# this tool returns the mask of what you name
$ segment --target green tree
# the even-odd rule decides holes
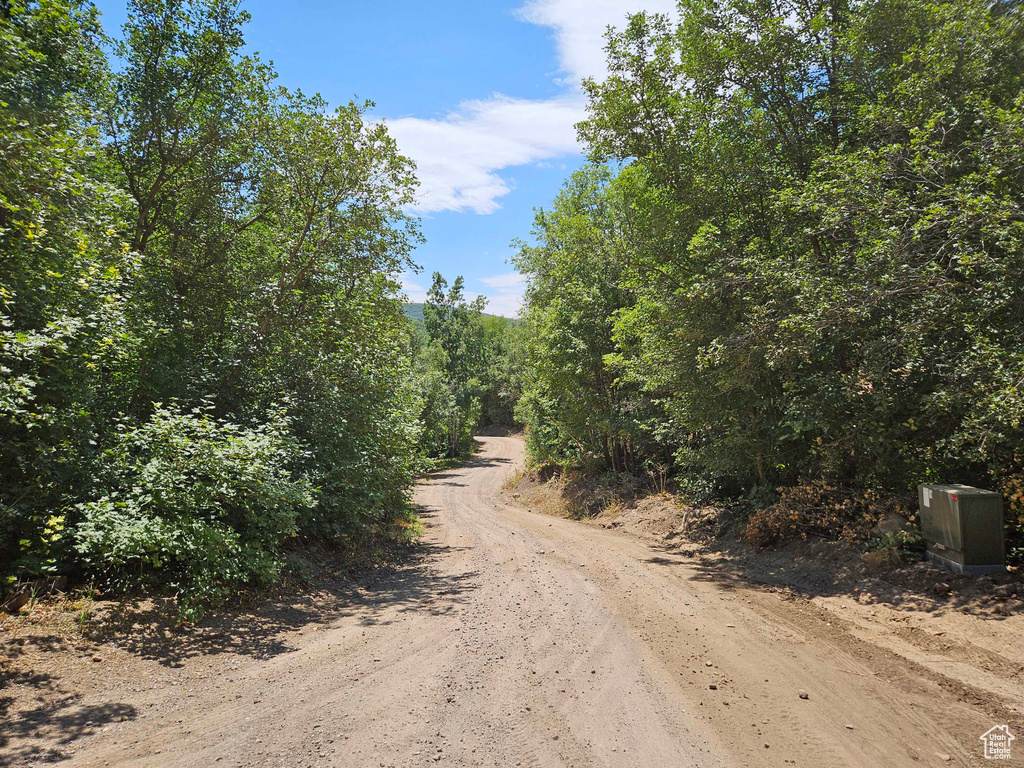
[[[530,428],[527,438],[534,459],[605,470],[638,472],[644,460],[657,452],[648,424],[654,406],[635,384],[622,380],[618,373],[631,351],[615,337],[615,320],[619,312],[633,305],[633,291],[623,282],[623,251],[630,246],[625,236],[628,215],[628,174],[615,180],[607,166],[593,165],[577,171],[567,181],[550,211],[537,212],[534,231],[537,246],[521,245],[514,265],[530,279],[525,297],[527,307],[522,321],[527,373],[517,411]]]
[[[63,534],[74,502],[92,489],[97,447],[118,400],[111,388],[128,365],[134,337],[125,320],[126,291],[136,267],[116,237],[119,194],[104,182],[100,146],[95,129],[96,111],[108,75],[95,10],[76,2],[4,3],[0,8],[0,565],[0,574],[52,572],[67,552],[68,540]]]
[[[322,98],[277,88],[271,67],[243,53],[246,15],[233,0],[134,0],[121,39],[113,43],[119,68],[111,75],[101,49],[96,13],[74,3],[0,4],[0,277],[0,480],[0,552],[4,575],[83,570],[117,584],[155,585],[172,578],[188,604],[221,599],[245,581],[265,582],[275,574],[283,541],[292,533],[356,549],[376,535],[404,535],[412,473],[417,465],[417,401],[410,377],[410,352],[397,281],[419,236],[417,222],[406,214],[416,183],[412,163],[400,155],[385,126],[366,121],[367,102],[330,110]],[[268,484],[254,488],[250,468]]]
[[[480,374],[483,367],[484,333],[480,317],[487,301],[481,296],[468,303],[463,293],[464,280],[459,275],[450,287],[441,274],[435,271],[423,310],[425,328],[431,345],[438,349],[428,355],[428,360],[443,367],[448,395],[447,403],[435,394],[430,401],[438,404],[445,403],[443,407],[447,422],[446,458],[454,458],[467,450],[479,415]],[[437,414],[427,416],[428,423],[437,421]]]
[[[654,392],[666,392],[685,461],[770,486],[819,472],[900,489],[923,477],[978,479],[986,462],[1019,441],[1016,390],[1021,315],[1018,310],[1020,178],[1007,158],[1019,145],[1021,29],[1019,9],[974,2],[765,3],[726,1],[681,3],[679,24],[641,14],[609,39],[610,79],[589,85],[590,117],[580,128],[596,155],[631,162],[648,176],[651,192],[639,208],[651,237],[629,252],[627,265],[639,299],[618,321],[619,333],[639,340],[640,355],[629,369]]]
[[[515,409],[522,388],[521,375],[524,359],[523,339],[518,322],[508,318],[491,315],[483,315],[480,320],[483,334],[483,347],[481,355],[481,371],[479,375],[481,389],[479,426],[510,428],[518,426]]]
[[[1021,173],[1024,30],[1018,3],[908,0],[827,1],[681,0],[677,20],[640,13],[608,36],[608,79],[585,83],[590,105],[579,132],[595,161],[612,160],[619,171],[600,193],[574,201],[575,177],[537,227],[538,245],[522,249],[521,269],[529,275],[527,384],[520,404],[535,457],[569,460],[596,453],[582,436],[609,408],[607,394],[637,387],[654,407],[640,423],[653,440],[642,452],[672,446],[678,475],[706,488],[748,489],[764,500],[782,485],[806,484],[864,498],[904,494],[921,480],[998,484],[1008,490],[1012,512],[1020,516],[1022,391],[1024,177]],[[607,299],[620,289],[628,299],[593,305],[583,320],[558,308],[560,298],[592,283],[595,294]],[[556,455],[576,440],[576,455]]]
[[[291,428],[309,449],[295,467],[314,479],[320,489],[317,506],[299,517],[300,532],[312,536],[358,539],[377,530],[404,507],[413,453],[406,356],[395,276],[409,265],[410,247],[419,238],[416,223],[405,214],[415,183],[412,165],[398,153],[384,126],[363,120],[368,104],[348,104],[331,112],[322,98],[273,87],[273,72],[255,58],[242,54],[245,14],[230,0],[136,2],[118,51],[128,64],[117,78],[117,94],[107,120],[110,150],[136,203],[133,243],[142,253],[142,291],[136,322],[149,330],[135,403],[144,418],[149,401],[171,398],[193,403],[209,397],[219,415],[257,425],[266,409],[288,402]]]

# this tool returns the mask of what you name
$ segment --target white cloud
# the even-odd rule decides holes
[[[490,289],[484,293],[465,290],[463,294],[466,301],[470,302],[484,294],[488,300],[486,312],[507,317],[516,317],[522,304],[522,296],[526,277],[514,272],[478,279]],[[426,301],[426,288],[417,280],[418,276],[411,272],[405,272],[398,277],[407,301],[413,303],[422,303]]]
[[[515,272],[511,272],[493,276],[480,278],[480,282],[492,290],[487,293],[488,301],[487,312],[508,317],[513,317],[517,316],[522,305],[523,293],[526,280],[525,276]]]
[[[522,306],[522,294],[517,296],[507,295],[500,295],[488,297],[488,303],[485,310],[487,313],[497,315],[508,318],[516,318],[518,315]]]
[[[409,302],[414,303],[423,303],[426,299],[426,289],[414,280],[415,276],[414,273],[407,272],[400,275],[400,281],[402,290],[406,295]]]
[[[405,117],[387,121],[402,153],[416,161],[421,184],[414,210],[420,213],[469,210],[479,214],[491,214],[500,208],[499,199],[511,191],[513,183],[498,173],[505,169],[531,163],[545,168],[545,163],[579,151],[573,126],[585,116],[585,101],[578,84],[587,75],[600,79],[606,74],[602,39],[608,25],[621,27],[628,13],[639,11],[672,12],[675,0],[530,0],[517,12],[521,20],[553,29],[563,76],[564,94],[559,97],[541,100],[518,99],[498,94],[487,99],[462,102],[455,111],[439,119]]]
[[[521,287],[526,281],[525,276],[517,272],[512,272],[488,277],[480,278],[480,281],[489,287],[501,291],[514,290]]]
[[[609,25],[620,28],[624,25],[627,14],[645,11],[669,14],[675,12],[676,0],[532,0],[518,11],[521,19],[554,29],[562,68],[574,86],[587,76],[602,80],[607,74],[604,51],[604,35]]]
[[[578,151],[574,124],[584,117],[584,102],[579,93],[572,93],[564,97],[546,100],[515,99],[499,94],[489,99],[463,102],[458,110],[441,119],[403,118],[387,121],[389,131],[395,138],[401,151],[416,161],[421,187],[415,209],[422,213],[447,210],[471,210],[480,214],[492,213],[500,207],[496,200],[511,191],[510,183],[496,173],[503,169]]]

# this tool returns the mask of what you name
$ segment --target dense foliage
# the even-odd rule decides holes
[[[514,405],[517,394],[517,329],[515,323],[505,318],[483,314],[486,302],[482,296],[467,302],[462,277],[458,276],[450,286],[441,273],[434,273],[431,287],[422,306],[422,329],[414,337],[415,389],[420,399],[419,444],[425,459],[453,459],[465,455],[470,449],[474,430],[478,427],[514,426]]]
[[[223,596],[240,583],[272,579],[286,537],[315,537],[357,546],[368,537],[401,527],[418,452],[417,400],[397,279],[419,237],[416,222],[405,215],[415,184],[412,163],[399,155],[384,125],[364,120],[366,105],[352,103],[331,111],[321,99],[278,87],[271,66],[243,52],[246,15],[235,0],[135,0],[109,60],[93,8],[76,0],[0,3],[0,549],[0,573],[14,579],[63,569],[126,586],[171,585],[188,606]]]
[[[296,534],[300,514],[314,506],[314,492],[307,477],[294,477],[286,468],[298,447],[282,418],[272,418],[253,429],[219,421],[201,408],[187,414],[159,407],[144,425],[123,432],[101,469],[107,496],[81,505],[76,547],[88,569],[108,583],[124,589],[161,585],[172,586],[189,606],[228,595],[232,584],[247,582],[269,583],[278,575],[278,549],[285,539]]]
[[[552,210],[537,217],[537,246],[522,249],[521,268],[531,277],[526,323],[537,326],[522,405],[536,457],[622,466],[604,443],[626,438],[653,457],[669,446],[680,477],[704,489],[767,489],[826,480],[854,488],[903,493],[921,480],[1013,485],[1022,433],[1024,365],[1024,21],[1017,3],[974,0],[682,0],[677,21],[642,13],[608,38],[609,79],[588,83],[589,115],[579,129],[596,162],[615,160],[617,174],[595,166],[571,179]],[[566,302],[560,284],[577,297]]]
[[[534,232],[539,246],[522,245],[515,263],[518,269],[531,276],[525,297],[528,309],[523,319],[523,343],[531,377],[517,406],[522,420],[531,426],[528,436],[529,451],[537,461],[584,465],[587,469],[637,472],[643,463],[658,458],[665,448],[658,445],[656,417],[660,412],[643,388],[617,374],[615,361],[630,353],[615,337],[615,319],[620,311],[634,304],[636,293],[624,275],[624,260],[630,203],[621,193],[627,174],[614,181],[608,168],[593,166],[574,173],[551,210],[538,213]]]

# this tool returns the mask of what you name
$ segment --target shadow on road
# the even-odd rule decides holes
[[[505,465],[513,463],[511,459],[499,457],[473,456],[468,459],[456,468],[437,471],[430,474],[425,478],[426,482],[431,483],[441,480],[449,480],[453,478],[465,479],[465,469],[485,468]]]
[[[508,458],[488,456],[474,455],[465,461],[461,466],[464,468],[470,468],[491,467],[505,465],[513,463],[513,460]]]
[[[864,604],[878,604],[897,609],[934,613],[960,612],[983,616],[996,621],[1005,620],[1010,614],[1005,604],[992,600],[994,587],[1001,584],[1022,582],[1019,575],[1004,573],[978,578],[946,571],[926,562],[907,562],[891,567],[868,566],[861,561],[860,550],[846,543],[817,539],[795,541],[774,549],[756,550],[735,537],[724,537],[702,547],[690,550],[686,545],[667,541],[662,545],[652,544],[652,548],[659,553],[648,559],[649,563],[667,566],[686,566],[695,580],[712,582],[726,591],[741,587],[783,592],[803,598],[849,596]]]
[[[137,715],[135,708],[125,703],[109,703],[90,705],[79,704],[77,694],[62,689],[57,679],[47,674],[16,671],[9,658],[0,663],[0,766],[27,766],[58,762],[69,757],[68,746],[81,737],[92,734],[111,722],[134,719]],[[32,695],[26,707],[24,696],[20,702],[9,692],[16,686],[29,689]]]
[[[228,611],[212,613],[197,627],[186,628],[174,625],[171,601],[144,600],[126,601],[115,606],[103,618],[99,628],[90,635],[91,639],[116,643],[125,650],[169,667],[179,667],[188,658],[198,655],[229,653],[264,659],[295,650],[289,639],[290,633],[312,625],[331,625],[343,619],[355,617],[362,624],[378,624],[386,612],[426,612],[434,614],[449,611],[462,601],[465,593],[473,588],[474,574],[451,576],[440,574],[433,565],[437,560],[458,547],[440,544],[422,543],[414,547],[403,547],[395,562],[380,565],[353,578],[333,574],[282,599],[263,601],[254,611]],[[419,508],[418,513],[425,521],[433,517],[430,509]]]
[[[475,587],[477,573],[444,575],[436,567],[437,560],[462,548],[433,542],[401,549],[390,562],[349,578],[335,571],[278,599],[263,599],[254,610],[213,611],[196,627],[175,624],[175,606],[170,599],[143,599],[96,605],[98,618],[88,636],[88,641],[116,644],[119,649],[170,668],[181,667],[187,659],[202,655],[236,654],[262,660],[293,651],[292,633],[311,626],[329,626],[348,619],[367,626],[392,621],[396,613],[419,612],[441,615],[458,607]],[[28,766],[66,759],[66,746],[112,722],[136,718],[135,708],[123,702],[84,706],[56,675],[34,671],[34,659],[58,653],[72,663],[90,665],[97,646],[74,640],[41,626],[32,628],[20,636],[0,640],[0,766]],[[432,509],[420,508],[418,513],[428,521],[433,515]]]

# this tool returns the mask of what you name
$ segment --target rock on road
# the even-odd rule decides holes
[[[208,667],[139,701],[140,717],[111,725],[78,743],[68,765],[220,768],[224,766],[599,766],[903,766],[976,764],[970,738],[992,725],[959,695],[904,661],[853,638],[809,607],[786,603],[779,595],[713,575],[693,560],[666,553],[627,535],[510,506],[499,497],[502,484],[522,463],[522,440],[490,436],[466,466],[436,474],[416,489],[425,524],[423,543],[414,561],[376,577],[361,600],[279,640],[284,650],[216,671]]]

